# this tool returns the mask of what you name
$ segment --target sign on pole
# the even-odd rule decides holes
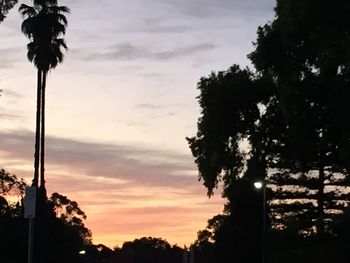
[[[36,187],[32,186],[26,189],[26,192],[24,206],[25,209],[24,214],[24,218],[28,218],[31,219],[35,218],[36,202]]]

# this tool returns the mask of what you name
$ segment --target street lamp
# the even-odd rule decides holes
[[[255,182],[254,181],[254,186],[256,189],[260,189],[264,186],[263,182],[259,181]]]
[[[264,181],[257,181],[255,182],[254,183],[254,187],[258,190],[262,189],[263,193],[262,206],[263,210],[262,215],[262,263],[265,263],[265,228],[266,222],[265,224],[266,210],[266,185]]]

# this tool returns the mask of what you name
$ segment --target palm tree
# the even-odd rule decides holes
[[[65,33],[67,25],[67,20],[64,14],[70,12],[66,6],[58,6],[56,0],[34,0],[34,6],[30,6],[23,4],[18,8],[24,19],[22,26],[22,31],[31,41],[27,46],[28,51],[27,56],[29,61],[34,63],[37,69],[37,98],[35,144],[34,165],[34,171],[33,186],[38,186],[39,176],[39,159],[40,161],[40,187],[46,196],[44,172],[45,150],[45,95],[47,74],[50,69],[54,69],[57,65],[63,61],[63,55],[62,48],[67,49],[67,45],[62,37]]]

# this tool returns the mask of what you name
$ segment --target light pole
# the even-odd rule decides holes
[[[266,221],[265,223],[266,217],[266,185],[264,181],[258,181],[254,182],[254,187],[259,190],[262,189],[263,193],[262,208],[263,212],[262,210],[262,252],[261,250],[262,258],[262,263],[265,263],[265,238],[266,232],[265,234]]]
[[[34,233],[34,229],[36,213],[36,202],[37,188],[34,186],[30,187],[29,186],[26,190],[24,206],[25,209],[24,214],[24,218],[28,218],[29,220],[29,224],[28,249],[28,263],[32,263],[33,261],[33,253]]]

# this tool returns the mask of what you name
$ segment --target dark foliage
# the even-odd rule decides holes
[[[35,262],[50,262],[54,263],[69,262],[78,262],[80,258],[79,252],[87,246],[91,246],[91,234],[90,230],[86,228],[83,222],[86,217],[85,213],[80,209],[77,203],[55,192],[47,201],[38,202],[39,206],[37,208],[39,216],[36,220],[35,229],[34,250]],[[28,219],[24,219],[23,197],[25,185],[24,181],[17,179],[17,177],[8,173],[4,170],[0,170],[0,184],[1,188],[0,197],[0,246],[1,250],[0,257],[0,262],[9,262],[18,263],[27,261],[28,237]],[[17,198],[17,202],[10,201]]]
[[[235,66],[224,72],[214,73],[200,80],[198,87],[200,93],[198,100],[202,111],[198,123],[198,130],[196,136],[187,139],[198,167],[199,177],[203,182],[210,196],[221,180],[224,188],[223,194],[228,200],[225,212],[234,219],[230,224],[241,231],[249,231],[254,225],[259,224],[259,219],[246,201],[248,192],[244,190],[256,180],[263,180],[266,185],[269,216],[272,228],[283,235],[273,235],[277,238],[286,234],[294,238],[281,240],[311,240],[322,247],[322,242],[336,242],[345,229],[340,227],[339,223],[349,202],[350,140],[350,113],[348,106],[350,99],[350,55],[348,47],[350,43],[350,24],[348,20],[350,2],[346,1],[333,2],[311,0],[282,0],[277,2],[275,20],[259,28],[255,51],[249,55],[255,70],[243,69]],[[235,241],[225,242],[226,250],[232,251],[231,260],[235,260],[234,255],[242,252],[242,248]],[[247,244],[246,250],[253,252],[255,246]],[[240,233],[232,233],[238,238]]]
[[[144,237],[143,238],[137,239],[131,242],[125,242],[121,248],[116,248],[114,254],[108,261],[108,263],[161,263],[165,262],[170,263],[182,263],[184,251],[185,250],[177,246],[171,246],[167,241],[160,238]]]
[[[11,9],[16,5],[18,1],[16,0],[0,0],[0,24],[6,17],[6,16]]]

